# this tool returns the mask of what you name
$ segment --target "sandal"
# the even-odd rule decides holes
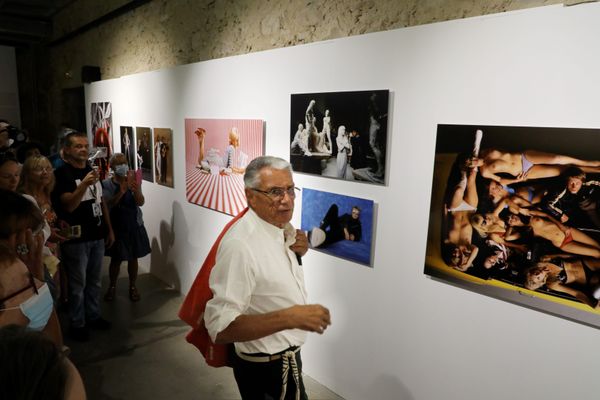
[[[141,298],[141,297],[136,287],[134,286],[130,286],[129,291],[129,297],[132,302],[136,302],[140,300]]]
[[[114,286],[109,286],[106,293],[104,297],[104,300],[107,302],[111,302],[113,301],[115,297],[116,287]]]

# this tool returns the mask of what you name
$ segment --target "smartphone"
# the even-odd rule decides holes
[[[128,187],[131,187],[132,183],[134,182],[136,178],[135,177],[135,171],[131,170],[128,170],[127,173],[127,183]]]
[[[140,185],[141,187],[142,179],[142,170],[140,169],[134,171],[135,173],[136,182],[139,188]]]

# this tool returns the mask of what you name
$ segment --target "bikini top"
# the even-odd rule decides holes
[[[555,258],[556,259],[551,259],[549,262],[561,268],[561,270],[556,276],[556,280],[561,283],[563,283],[563,284],[567,282],[567,276],[564,261],[563,259]]]

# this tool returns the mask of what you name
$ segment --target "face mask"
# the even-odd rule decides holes
[[[30,321],[27,328],[31,330],[40,331],[44,329],[50,317],[53,310],[53,300],[47,284],[43,284],[38,290],[38,294],[35,294],[17,307],[4,308],[2,311],[6,311],[10,310],[19,309]]]
[[[114,170],[116,175],[123,177],[127,176],[127,172],[129,171],[129,168],[127,164],[120,164],[122,165],[117,165]]]

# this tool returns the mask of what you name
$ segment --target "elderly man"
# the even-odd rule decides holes
[[[234,343],[235,347],[232,363],[235,378],[243,399],[283,398],[288,399],[307,399],[302,379],[301,368],[300,346],[305,342],[307,331],[322,334],[330,323],[329,310],[320,305],[308,304],[300,258],[307,250],[307,238],[303,232],[294,229],[290,223],[294,209],[295,189],[290,164],[283,159],[267,156],[255,158],[249,165],[244,175],[245,191],[249,207],[248,212],[228,230],[221,242],[210,278],[210,287],[214,296],[207,304],[204,319],[208,331],[214,343]]]

